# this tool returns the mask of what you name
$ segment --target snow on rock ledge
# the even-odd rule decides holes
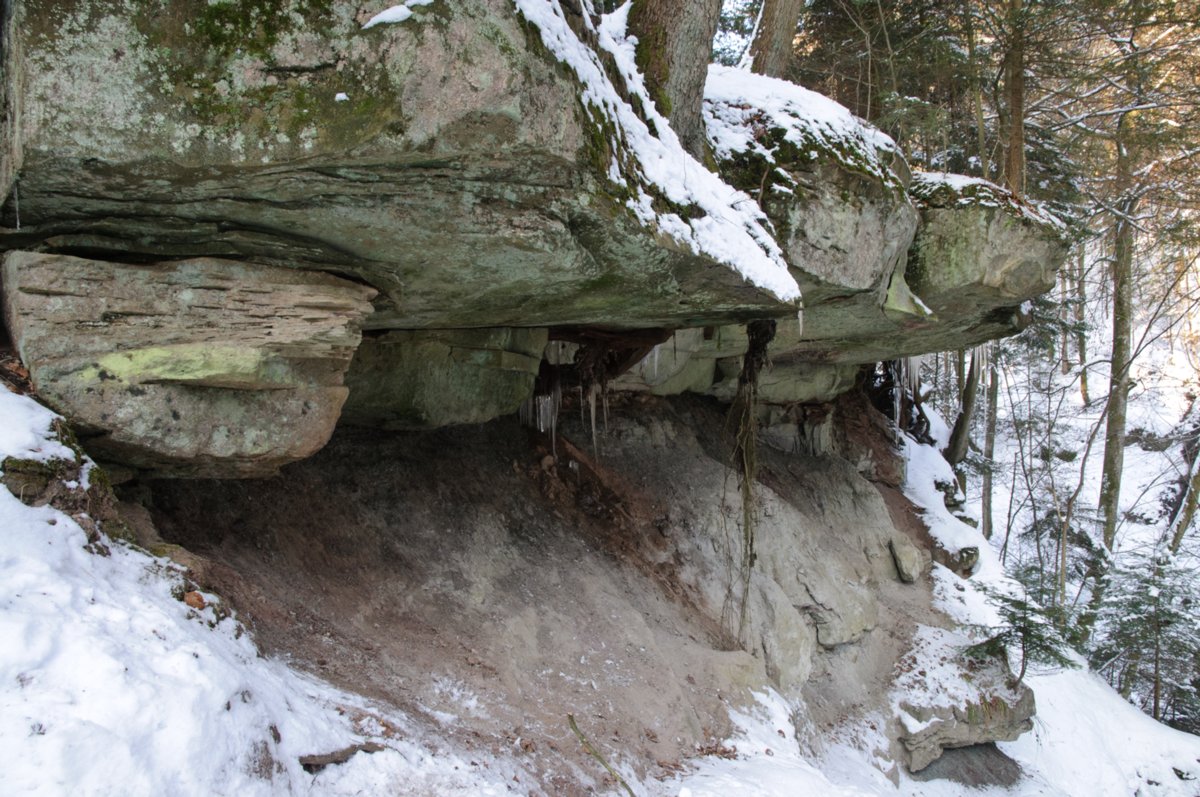
[[[771,219],[792,271],[805,293],[806,316],[831,295],[868,292],[881,302],[893,275],[900,266],[915,230],[917,216],[904,192],[908,169],[890,138],[851,115],[848,110],[829,99],[788,82],[714,64],[706,82],[704,113],[709,137],[723,178],[754,195]]]
[[[909,284],[938,317],[958,318],[968,313],[983,315],[990,326],[998,326],[1004,319],[986,319],[988,313],[1014,313],[1020,304],[1054,287],[1057,268],[1067,256],[1067,244],[1062,223],[1045,211],[1017,200],[1008,190],[981,179],[941,173],[915,173],[910,192],[922,214],[921,225],[909,257],[906,275]],[[966,344],[982,339],[977,332]]]
[[[598,53],[582,43],[567,22],[560,4],[555,0],[515,0],[522,14],[539,28],[543,43],[562,61],[570,66],[584,86],[583,103],[594,122],[610,128],[614,136],[610,179],[635,193],[626,204],[642,219],[698,252],[726,263],[753,284],[770,291],[786,302],[801,297],[761,212],[749,196],[731,187],[688,154],[665,118],[658,112],[635,62],[635,42],[625,34],[630,3],[601,18],[599,28],[593,28],[601,49],[611,56],[630,95],[638,100],[646,119],[639,115],[609,79]],[[701,212],[687,221],[676,212],[658,211],[656,198],[679,207],[693,206]],[[585,25],[592,27],[591,19],[584,15]]]

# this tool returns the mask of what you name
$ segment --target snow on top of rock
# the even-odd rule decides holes
[[[798,301],[801,290],[789,273],[784,257],[770,230],[767,219],[753,198],[729,185],[690,155],[682,146],[667,120],[655,108],[635,63],[635,40],[625,35],[630,3],[603,17],[596,31],[599,47],[610,54],[625,83],[625,90],[639,100],[645,119],[639,115],[609,79],[598,54],[581,41],[569,25],[557,0],[514,0],[521,14],[539,29],[543,44],[575,73],[583,85],[583,107],[615,128],[616,143],[627,156],[618,160],[619,174],[637,195],[626,204],[644,224],[655,227],[696,252],[725,263],[752,284],[770,292],[783,301]],[[685,219],[679,213],[659,208],[655,195],[678,207],[700,210],[698,217]]]
[[[984,179],[958,174],[939,172],[914,172],[908,193],[918,204],[930,207],[942,208],[975,206],[999,208],[1036,224],[1048,226],[1057,230],[1065,229],[1064,223],[1041,205],[1019,200],[1010,190]]]
[[[813,159],[828,155],[845,168],[866,174],[897,188],[900,182],[889,165],[900,153],[890,137],[859,119],[843,106],[824,96],[786,81],[735,68],[710,64],[705,90],[704,114],[708,135],[718,158],[724,160],[749,151],[775,164],[779,142],[773,142],[762,135],[769,127],[783,130],[783,140]]]
[[[907,711],[906,706],[951,708],[988,702],[989,698],[998,696],[1013,704],[1021,697],[1015,688],[1000,677],[969,679],[963,677],[967,663],[963,652],[978,640],[961,631],[922,625],[917,626],[911,646],[896,664],[891,696],[896,712],[910,733],[920,732],[922,721]]]
[[[365,30],[379,24],[396,23],[404,22],[413,15],[412,8],[431,4],[435,0],[408,0],[404,4],[394,5],[374,15],[361,28]]]

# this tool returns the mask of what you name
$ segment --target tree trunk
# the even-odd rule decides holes
[[[964,460],[967,453],[970,435],[970,425],[976,404],[979,381],[979,354],[973,352],[969,369],[962,387],[960,410],[944,453],[946,459],[952,466],[956,466]]]
[[[1073,276],[1075,305],[1074,312],[1075,331],[1080,370],[1080,389],[1082,402],[1086,407],[1090,402],[1088,386],[1087,361],[1087,335],[1084,327],[1086,294],[1084,281],[1085,277],[1085,249],[1080,245],[1077,267]]]
[[[968,50],[968,60],[971,72],[971,82],[975,119],[980,175],[985,179],[990,179],[989,158],[987,148],[984,99],[983,95],[981,69],[977,55],[976,38],[973,14],[969,9],[966,15]]]
[[[698,158],[704,158],[705,142],[701,113],[704,86],[721,7],[721,0],[635,0],[629,16],[629,32],[638,38],[636,61],[645,77],[648,89],[661,114],[666,116],[686,149]]]
[[[1190,464],[1190,474],[1184,483],[1184,494],[1178,510],[1172,518],[1170,527],[1172,535],[1169,545],[1169,550],[1173,555],[1179,552],[1186,532],[1195,518],[1200,494],[1200,445],[1197,445],[1192,455],[1192,460]]]
[[[997,428],[997,419],[999,387],[998,382],[999,375],[995,360],[995,353],[993,350],[988,379],[987,406],[987,415],[984,450],[985,468],[983,473],[981,491],[981,530],[985,538],[990,540],[993,534],[993,477],[994,457]]]
[[[753,41],[751,45],[752,71],[757,73],[780,78],[784,77],[793,52],[792,45],[804,0],[764,0],[760,21]]]
[[[1119,517],[1119,507],[1125,442],[1132,330],[1132,274],[1135,231],[1132,220],[1137,206],[1137,198],[1126,198],[1120,205],[1121,216],[1116,221],[1114,236],[1114,255],[1112,263],[1112,336],[1110,388],[1107,403],[1107,414],[1099,509],[1103,524],[1103,542],[1109,552],[1113,550]],[[1122,137],[1118,136],[1117,176],[1122,185],[1131,185],[1128,160]]]
[[[1024,0],[1009,0],[1008,10],[1009,40],[1004,62],[1008,117],[1007,146],[1005,169],[1006,186],[1016,195],[1023,196],[1025,170],[1024,135],[1025,86]]]

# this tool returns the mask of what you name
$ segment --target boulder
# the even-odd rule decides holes
[[[983,700],[950,707],[944,706],[918,708],[911,705],[902,706],[904,717],[901,724],[910,731],[900,741],[910,754],[910,771],[918,772],[940,757],[945,749],[971,746],[996,741],[1014,741],[1023,733],[1032,729],[1032,718],[1036,712],[1034,692],[1023,684],[1006,695],[994,694]]]
[[[1028,302],[1053,287],[1057,270],[1067,257],[1067,243],[1061,223],[1015,198],[1009,191],[984,181],[954,175],[914,175],[909,191],[920,212],[920,223],[903,268],[894,273],[882,296],[840,296],[826,308],[817,292],[805,292],[804,336],[790,351],[791,357],[860,364],[973,346],[985,341],[1017,333],[1029,323]]]
[[[898,662],[892,691],[897,697],[898,742],[909,758],[909,767],[912,772],[920,771],[939,758],[944,749],[963,747],[997,741],[1011,741],[1031,729],[1036,707],[1033,690],[1015,678],[1004,657],[968,658],[963,652],[971,640],[957,632],[922,625],[915,636],[912,648]]]
[[[904,535],[894,535],[888,544],[896,569],[897,576],[902,583],[915,583],[927,569],[928,564],[920,549]]]
[[[311,455],[328,441],[348,392],[341,381],[360,338],[359,326],[371,310],[372,289],[326,274],[207,259],[138,265],[118,264],[59,255],[9,252],[3,266],[5,317],[14,342],[40,397],[68,418],[92,454],[166,475],[246,476],[272,474],[279,466]]]
[[[827,98],[783,80],[713,66],[706,91],[705,114],[720,173],[728,182],[756,197],[772,223],[792,273],[804,294],[804,340],[852,337],[888,326],[884,310],[892,286],[903,282],[906,253],[916,231],[918,215],[906,192],[910,172],[893,141]]]
[[[1019,331],[1028,320],[1020,305],[1053,287],[1055,273],[1067,253],[1061,224],[988,182],[954,175],[912,174],[892,142],[825,98],[780,80],[713,67],[705,112],[720,172],[726,180],[756,197],[771,221],[804,298],[802,333],[796,340],[772,345],[772,359],[860,364],[964,347]]]
[[[350,394],[342,415],[347,423],[394,429],[422,429],[469,423],[480,423],[515,412],[532,393],[547,340],[547,329],[499,329],[396,331],[365,337],[345,378]]]

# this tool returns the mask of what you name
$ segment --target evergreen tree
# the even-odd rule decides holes
[[[1018,596],[991,589],[984,591],[1000,615],[1000,626],[982,630],[990,635],[983,641],[967,648],[965,654],[972,657],[1017,656],[1017,682],[1023,681],[1031,663],[1053,668],[1072,668],[1076,666],[1070,649],[1047,612],[1027,595]]]
[[[1108,572],[1104,600],[1098,617],[1099,641],[1090,656],[1092,666],[1106,677],[1119,692],[1155,718],[1174,724],[1194,727],[1200,716],[1200,706],[1196,689],[1200,674],[1197,657],[1200,647],[1200,589],[1194,563],[1186,563],[1160,549],[1147,553],[1134,552],[1126,555]]]

